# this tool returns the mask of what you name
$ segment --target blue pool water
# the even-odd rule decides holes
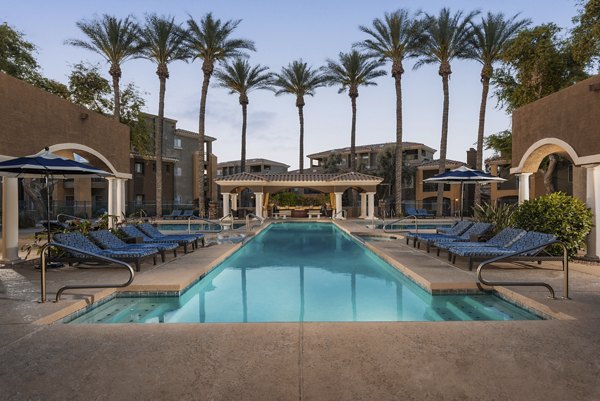
[[[169,323],[192,322],[284,322],[307,321],[417,321],[472,320],[514,320],[537,319],[537,317],[492,295],[430,295],[410,281],[398,271],[332,224],[324,223],[285,223],[271,225],[217,267],[180,297],[116,298],[74,320],[77,323]]]

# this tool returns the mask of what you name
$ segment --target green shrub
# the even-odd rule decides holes
[[[515,212],[517,208],[517,205],[511,204],[504,204],[500,205],[486,203],[477,205],[473,208],[476,221],[490,223],[493,225],[493,231],[491,234],[493,235],[505,228],[514,226],[514,222]]]
[[[555,235],[561,241],[566,245],[570,257],[575,256],[577,252],[584,244],[587,235],[593,226],[593,214],[582,201],[560,192],[550,194],[526,201],[517,208],[514,218],[516,227],[529,231],[536,231]]]

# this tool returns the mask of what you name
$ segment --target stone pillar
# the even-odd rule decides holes
[[[238,193],[231,193],[231,209],[233,210],[237,210],[238,208]]]
[[[19,215],[18,210],[18,178],[3,177],[2,200],[2,245],[1,249],[2,253],[2,262],[10,264],[20,260],[18,253],[19,249],[18,238]]]
[[[230,212],[230,193],[222,193],[223,201],[223,216],[227,216]]]
[[[594,166],[586,167],[587,173],[586,184],[586,203],[594,215],[593,219],[594,225],[587,238],[587,252],[586,257],[596,259],[600,259],[600,237],[598,230],[600,227],[600,166]]]
[[[525,201],[529,200],[530,194],[530,177],[533,173],[519,173],[518,176],[519,187],[518,198],[518,203],[521,204]]]
[[[374,213],[375,209],[374,202],[375,192],[369,192],[365,195],[367,195],[367,202],[368,206],[367,211],[367,219],[373,219],[374,217]]]
[[[336,217],[337,218],[341,218],[341,211],[343,210],[342,203],[342,192],[335,192],[335,210],[334,214]],[[340,213],[339,217],[338,214],[338,213]]]
[[[367,217],[367,193],[363,193],[360,193],[360,214],[359,218],[366,219]]]
[[[255,192],[255,214],[256,216],[261,218],[263,217],[262,213],[263,207],[262,202],[263,204],[263,193],[261,192]]]

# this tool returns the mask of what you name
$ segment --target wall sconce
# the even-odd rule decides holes
[[[89,116],[89,114],[84,112],[81,112],[79,117],[82,121],[87,119]]]

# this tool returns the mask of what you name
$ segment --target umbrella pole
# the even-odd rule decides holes
[[[50,229],[51,225],[50,220],[50,207],[51,209],[50,203],[49,184],[48,175],[45,176],[45,180],[47,195],[47,242],[50,243]]]
[[[461,189],[460,200],[460,204],[459,215],[461,220],[463,220],[463,214],[462,214],[464,198],[464,183],[465,182],[461,181]]]

